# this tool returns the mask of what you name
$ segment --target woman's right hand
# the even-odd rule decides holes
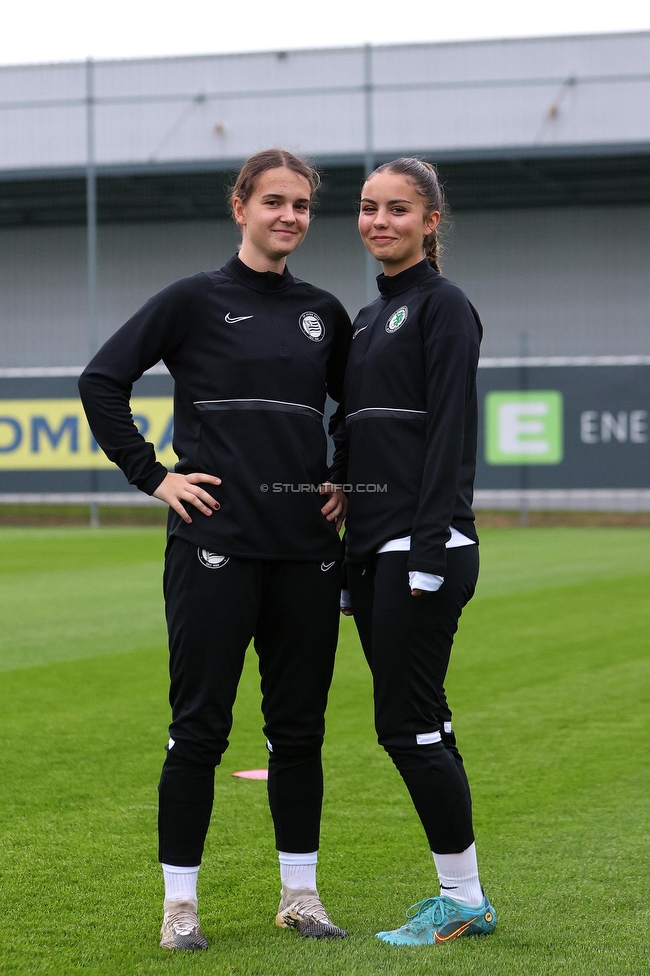
[[[216,485],[221,484],[221,478],[203,473],[192,473],[187,475],[178,473],[169,472],[152,495],[168,504],[188,524],[193,521],[182,503],[183,501],[194,506],[203,514],[208,516],[220,508],[219,503],[206,491],[200,487],[201,482]]]
[[[349,591],[347,588],[342,588],[340,595],[340,610],[343,615],[352,617],[353,613]]]

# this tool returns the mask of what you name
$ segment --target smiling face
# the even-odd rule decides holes
[[[359,231],[364,244],[375,259],[381,262],[385,274],[391,276],[399,273],[424,259],[424,238],[435,230],[440,218],[439,211],[427,212],[423,197],[419,194],[411,180],[400,174],[383,170],[371,176],[364,184],[359,217]]]
[[[253,191],[245,202],[238,197],[233,200],[233,211],[235,219],[242,233],[242,243],[239,253],[240,259],[253,270],[283,273],[286,257],[301,244],[309,227],[310,184],[305,177],[286,167],[277,167],[263,172],[257,179]]]

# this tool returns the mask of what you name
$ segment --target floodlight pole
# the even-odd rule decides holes
[[[94,67],[92,57],[86,60],[86,212],[87,278],[88,328],[88,354],[91,359],[97,350],[98,340],[97,313],[97,185],[95,160],[94,75]],[[90,502],[90,527],[99,527],[99,514],[97,501]],[[97,492],[98,485],[97,470],[91,467],[90,474],[90,488],[92,495]]]
[[[373,83],[372,60],[372,45],[368,42],[364,47],[364,127],[365,133],[364,156],[364,177],[368,177],[375,167],[373,131]],[[367,303],[374,301],[377,296],[376,276],[377,272],[377,263],[370,253],[366,250],[365,267],[365,290]]]

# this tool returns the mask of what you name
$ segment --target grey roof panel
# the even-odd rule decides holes
[[[372,106],[372,147],[377,155],[403,152],[405,148],[447,157],[528,150],[622,146],[632,153],[650,141],[650,33],[631,34],[355,48],[98,62],[94,64],[96,160],[103,167],[229,165],[262,147],[280,144],[318,158],[335,158],[342,164],[360,159],[366,150],[365,109]],[[84,164],[86,149],[86,67],[84,63],[0,68],[0,173],[74,169]],[[368,65],[373,87],[364,87]]]

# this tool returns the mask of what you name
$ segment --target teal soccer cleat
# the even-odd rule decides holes
[[[415,904],[406,913],[409,920],[406,924],[395,930],[376,933],[378,938],[391,945],[429,945],[445,943],[462,936],[491,934],[496,926],[497,918],[495,910],[484,894],[483,902],[477,907],[467,906],[447,897],[439,897],[429,898]]]

